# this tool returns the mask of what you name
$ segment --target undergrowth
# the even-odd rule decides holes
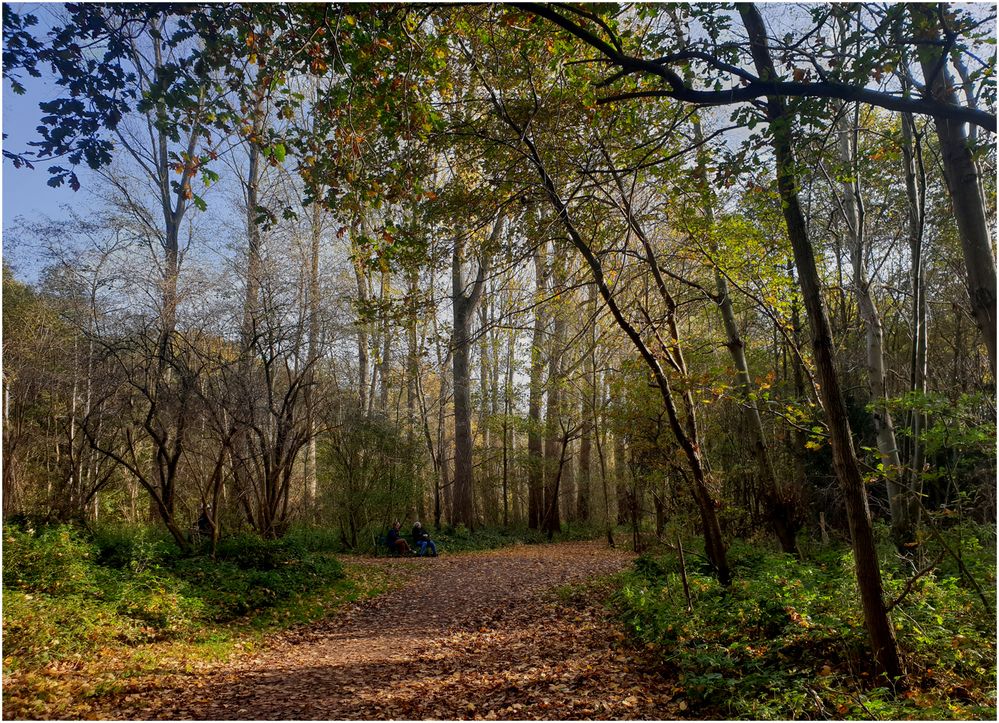
[[[727,591],[699,563],[696,544],[691,540],[687,563],[692,608],[688,613],[677,556],[671,549],[643,555],[621,581],[612,599],[632,637],[649,649],[682,684],[692,717],[727,719],[995,719],[996,628],[994,608],[987,607],[955,566],[945,563],[917,581],[891,614],[907,675],[907,685],[895,687],[880,680],[871,664],[849,548],[835,545],[809,554],[806,562],[742,542],[733,542],[729,554],[735,580]],[[990,530],[966,527],[960,531],[962,560],[993,598],[995,589],[995,553]],[[912,573],[885,544],[881,550],[886,599],[894,599],[903,591]]]
[[[429,527],[428,531],[437,546],[438,553],[447,553],[481,551],[523,544],[542,544],[549,541],[545,533],[524,527],[482,527],[470,530],[463,525],[442,527],[439,531]],[[562,531],[553,535],[552,542],[583,541],[600,537],[604,532],[596,527],[579,523],[563,525]],[[384,548],[375,550],[370,548],[362,551],[388,554]],[[411,543],[408,529],[403,529],[403,535]]]
[[[221,540],[214,560],[205,551],[186,557],[167,539],[152,531],[108,527],[89,533],[66,525],[40,528],[6,526],[3,541],[3,659],[5,712],[31,718],[71,717],[85,713],[87,708],[73,708],[81,698],[112,692],[126,679],[182,661],[185,666],[223,659],[236,650],[254,646],[262,633],[326,616],[347,601],[375,593],[388,583],[377,571],[348,564],[349,574],[331,552],[332,538],[296,530],[280,541],[265,541],[252,536],[235,536]],[[52,672],[63,669],[89,673],[77,689],[60,688]]]

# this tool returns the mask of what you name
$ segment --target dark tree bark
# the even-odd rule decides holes
[[[936,95],[928,98],[912,98],[825,79],[815,82],[781,81],[776,74],[765,77],[738,69],[739,84],[726,89],[701,90],[690,87],[671,66],[694,59],[701,60],[730,74],[735,67],[709,54],[696,51],[685,51],[654,59],[647,59],[624,54],[617,36],[605,40],[560,11],[556,4],[526,3],[512,3],[517,7],[550,21],[600,52],[612,63],[613,75],[601,85],[608,85],[614,80],[632,74],[643,74],[662,81],[662,87],[617,94],[600,99],[598,104],[638,98],[664,97],[687,103],[705,106],[738,104],[764,97],[791,97],[828,98],[866,103],[892,110],[932,116],[952,120],[959,124],[970,123],[995,133],[997,126],[996,116],[976,108],[969,108]],[[932,47],[939,48],[942,44],[936,43]]]
[[[627,525],[630,519],[629,486],[629,473],[627,461],[627,451],[623,438],[615,434],[613,447],[615,482],[615,497],[617,505],[616,524],[621,525]]]

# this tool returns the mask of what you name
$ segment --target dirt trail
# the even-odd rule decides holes
[[[622,633],[597,602],[584,595],[562,600],[551,593],[554,587],[618,571],[630,561],[631,555],[594,543],[520,546],[486,553],[413,560],[372,560],[400,574],[418,567],[400,589],[357,605],[332,619],[277,636],[265,650],[207,674],[188,675],[170,687],[120,696],[101,714],[111,718],[228,719],[582,719],[667,719],[679,715],[672,701],[674,686],[624,643]]]

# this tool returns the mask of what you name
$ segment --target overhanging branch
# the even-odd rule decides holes
[[[890,110],[951,119],[972,124],[994,133],[997,127],[996,115],[977,109],[941,102],[928,97],[920,98],[904,97],[885,92],[833,81],[811,83],[791,81],[765,81],[749,75],[744,71],[737,73],[746,85],[719,91],[698,90],[687,86],[677,72],[667,66],[663,59],[648,60],[631,56],[618,50],[616,37],[606,41],[590,30],[558,12],[557,5],[538,3],[513,3],[515,7],[551,22],[600,52],[621,70],[611,78],[616,79],[632,73],[642,73],[662,79],[668,87],[617,94],[597,101],[602,104],[637,98],[662,97],[700,105],[726,105],[750,101],[767,96],[828,98],[866,103]],[[610,34],[609,29],[604,25],[604,32]],[[679,56],[667,56],[667,61]]]

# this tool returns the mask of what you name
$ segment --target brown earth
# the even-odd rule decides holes
[[[424,559],[371,560],[403,578],[395,590],[354,606],[331,619],[279,634],[261,651],[207,672],[146,678],[104,704],[97,715],[120,719],[556,719],[667,719],[677,717],[686,705],[674,700],[675,685],[625,642],[623,633],[600,602],[598,588],[575,588],[571,594],[556,595],[555,588],[616,572],[626,566],[633,556],[598,543],[517,546],[491,552]]]

